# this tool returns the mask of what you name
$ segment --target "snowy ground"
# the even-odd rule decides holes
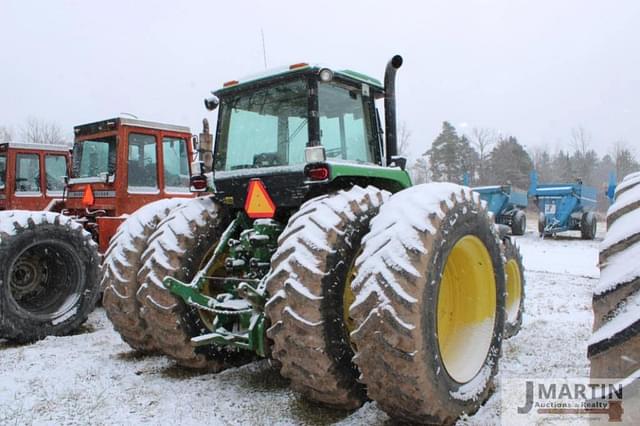
[[[216,374],[198,374],[179,368],[161,356],[140,356],[130,350],[113,330],[102,309],[97,309],[79,335],[64,337],[51,337],[31,345],[15,346],[0,340],[0,424],[239,424],[304,424],[379,425],[388,424],[388,417],[373,403],[368,403],[360,409],[350,413],[317,407],[300,399],[289,389],[286,381],[264,361]],[[590,303],[592,289],[597,281],[597,242],[582,241],[576,236],[541,240],[531,231],[516,239],[524,257],[527,286],[526,310],[523,327],[519,335],[505,342],[496,393],[477,414],[458,423],[477,425],[500,424],[500,379],[512,377],[574,377],[588,375],[586,343],[590,334],[592,318]]]

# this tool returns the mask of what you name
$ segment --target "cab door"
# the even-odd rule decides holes
[[[45,208],[48,203],[45,197],[44,185],[43,164],[42,154],[25,151],[17,151],[15,155],[14,199],[12,209],[37,210],[41,210]]]
[[[158,165],[159,151],[158,134],[140,129],[134,128],[126,132],[127,148],[127,198],[120,203],[119,214],[129,214],[146,204],[152,202],[161,198],[159,183],[159,163]]]

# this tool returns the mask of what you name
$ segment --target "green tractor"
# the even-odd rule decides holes
[[[500,235],[479,196],[468,188],[446,182],[412,186],[405,159],[397,156],[395,105],[395,75],[403,60],[395,55],[387,65],[384,82],[350,70],[337,71],[301,63],[274,72],[224,84],[204,105],[219,111],[214,145],[206,129],[200,139],[204,174],[192,178],[192,187],[202,195],[192,200],[165,200],[146,206],[121,226],[106,256],[103,278],[105,311],[124,340],[139,351],[165,353],[184,366],[215,371],[260,357],[270,358],[297,391],[315,402],[352,410],[370,398],[395,419],[433,423],[453,423],[462,413],[473,414],[491,394],[504,336],[516,333],[522,317],[523,269],[518,250]],[[386,138],[375,102],[384,100]]]

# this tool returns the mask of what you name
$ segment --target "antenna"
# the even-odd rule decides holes
[[[266,49],[264,33],[263,28],[261,28],[261,34],[262,44],[263,54],[264,66],[266,70],[267,68],[267,60]]]
[[[131,117],[132,118],[137,119],[139,118],[135,115],[131,113],[127,112],[120,112],[121,117],[122,115],[126,115]]]

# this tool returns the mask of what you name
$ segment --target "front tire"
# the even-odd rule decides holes
[[[505,277],[499,239],[489,216],[478,195],[459,185],[434,183],[412,187],[393,195],[382,207],[378,216],[372,220],[370,233],[363,240],[363,251],[357,261],[358,275],[351,285],[356,299],[349,310],[356,326],[351,336],[356,348],[355,362],[361,371],[361,380],[366,384],[369,397],[391,416],[403,421],[439,424],[452,424],[462,413],[473,414],[493,391],[493,379],[497,372],[504,327]]]
[[[582,215],[581,222],[581,228],[580,226],[581,234],[581,238],[588,240],[593,240],[595,237],[597,229],[597,218],[593,212],[586,212]]]
[[[512,235],[517,236],[521,236],[525,234],[526,228],[526,214],[522,210],[518,210],[514,215],[512,225],[511,227],[512,231]]]
[[[0,296],[0,337],[22,342],[34,341],[50,335],[64,335],[73,331],[85,321],[95,305],[99,296],[99,257],[96,245],[82,226],[65,216],[56,213],[42,212],[8,211],[0,213]]]
[[[507,237],[503,242],[504,256],[506,261],[505,265],[506,281],[506,289],[507,293],[505,301],[505,308],[506,312],[505,323],[505,338],[509,338],[515,336],[519,332],[521,328],[524,310],[525,294],[525,287],[524,266],[522,261],[522,257],[517,246]]]

